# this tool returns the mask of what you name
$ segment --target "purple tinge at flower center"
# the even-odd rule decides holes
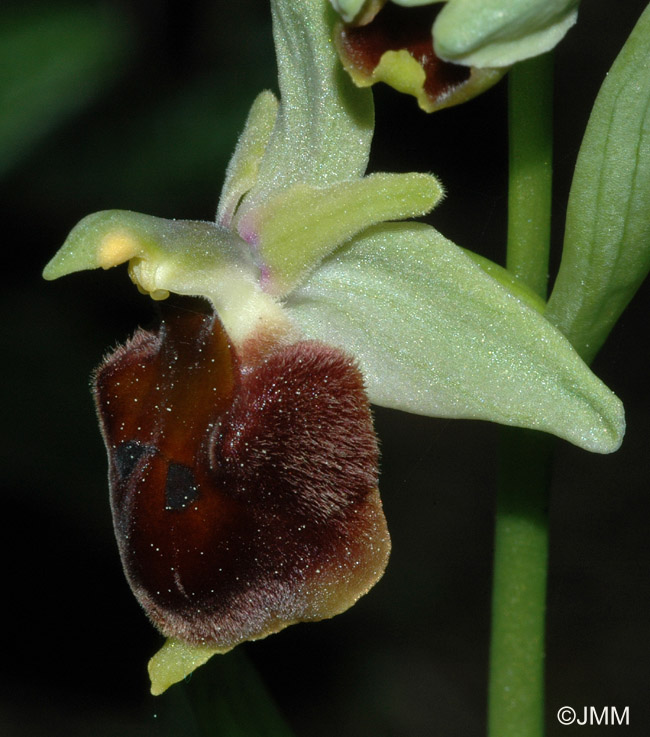
[[[391,545],[377,489],[378,450],[361,375],[351,359],[337,349],[319,343],[252,340],[239,353],[233,349],[217,317],[197,310],[171,310],[156,333],[140,330],[103,362],[95,376],[96,402],[109,457],[112,510],[120,554],[131,588],[153,622],[163,633],[191,643],[230,647],[244,640],[261,638],[294,622],[323,619],[346,610],[382,576]]]

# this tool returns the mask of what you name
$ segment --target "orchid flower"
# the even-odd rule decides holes
[[[513,63],[545,53],[555,47],[577,20],[578,0],[392,0],[392,5],[387,5],[387,0],[330,0],[346,24],[337,27],[336,39],[342,62],[356,84],[364,87],[382,81],[400,91],[415,96],[422,110],[431,112],[467,101],[496,83]]]
[[[481,419],[551,432],[590,451],[608,453],[620,446],[624,425],[621,403],[593,374],[562,335],[540,313],[545,306],[502,269],[454,245],[429,225],[402,221],[428,213],[442,197],[442,187],[431,174],[365,174],[373,128],[371,92],[355,88],[342,72],[330,38],[335,15],[326,0],[272,0],[281,100],[267,90],[255,100],[227,171],[215,222],[165,220],[131,212],[105,211],[84,218],[44,270],[47,280],[84,269],[109,268],[126,262],[136,287],[160,301],[171,292],[201,298],[201,304],[168,311],[158,332],[141,331],[107,358],[94,376],[97,407],[108,452],[114,524],[125,572],[141,605],[169,641],[149,664],[153,693],[160,693],[211,657],[245,640],[260,639],[294,622],[321,619],[342,612],[373,586],[386,566],[390,544],[377,490],[377,449],[367,402],[430,416]]]

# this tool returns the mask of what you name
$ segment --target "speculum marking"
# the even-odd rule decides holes
[[[190,467],[173,462],[169,464],[166,481],[165,490],[165,509],[170,510],[180,510],[184,509],[198,497],[198,486],[193,471]]]
[[[135,440],[131,440],[120,443],[115,452],[114,460],[117,473],[121,480],[128,477],[132,474],[141,458],[146,455],[153,453],[156,450],[154,446],[147,445]]]

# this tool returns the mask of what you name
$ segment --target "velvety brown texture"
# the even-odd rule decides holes
[[[362,378],[352,361],[340,351],[315,342],[301,342],[258,351],[252,344],[243,356],[235,354],[216,316],[195,311],[172,310],[156,334],[139,330],[132,340],[109,356],[95,374],[96,402],[109,457],[111,494],[115,531],[126,575],[137,598],[163,634],[195,643],[211,642],[220,648],[262,637],[295,621],[322,619],[345,610],[377,581],[386,565],[390,544],[377,490],[378,452]]]
[[[339,48],[347,63],[369,77],[386,51],[407,50],[423,68],[426,76],[424,89],[428,97],[433,101],[447,97],[456,88],[460,86],[470,78],[471,72],[470,68],[443,61],[434,52],[431,31],[434,19],[440,9],[431,7],[409,8],[388,4],[380,10],[369,24],[361,26],[342,26],[338,40]]]

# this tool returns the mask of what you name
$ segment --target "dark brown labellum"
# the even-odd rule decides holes
[[[117,540],[126,575],[138,600],[162,633],[193,643],[229,647],[247,639],[260,638],[294,622],[326,618],[346,609],[376,582],[385,568],[390,545],[377,488],[378,452],[362,378],[354,363],[341,351],[316,342],[278,343],[270,350],[252,350],[238,356],[216,316],[196,311],[174,310],[165,317],[157,333],[138,331],[132,340],[108,357],[95,376],[96,402],[109,457],[112,512]]]

